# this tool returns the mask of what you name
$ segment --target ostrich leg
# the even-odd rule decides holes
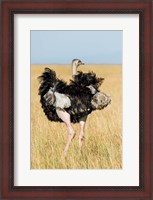
[[[61,120],[62,118],[62,120],[66,125],[68,129],[69,132],[68,141],[64,150],[64,157],[65,157],[69,148],[71,142],[75,135],[74,129],[73,128],[71,124],[70,117],[70,115],[65,111],[61,111],[63,110],[56,109],[57,115],[58,115]]]
[[[79,142],[79,147],[81,151],[83,143],[84,137],[84,130],[87,117],[86,115],[85,117],[81,118],[80,121],[80,129]]]

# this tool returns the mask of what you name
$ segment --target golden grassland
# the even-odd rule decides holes
[[[79,133],[79,124],[73,124],[76,134],[72,142],[66,157],[65,159],[61,159],[68,137],[68,132],[64,123],[50,122],[44,114],[40,102],[40,98],[38,95],[39,82],[37,78],[41,75],[45,67],[49,67],[56,71],[58,77],[68,82],[72,75],[71,68],[70,66],[62,65],[32,65],[31,68],[31,169],[118,169],[122,168],[122,69],[121,65],[88,65],[80,66],[79,70],[85,72],[90,71],[94,71],[98,77],[103,77],[105,78],[104,82],[100,88],[100,90],[111,95],[112,101],[109,106],[102,110],[92,112],[88,117],[85,128],[85,141],[82,152],[79,151],[78,141]]]

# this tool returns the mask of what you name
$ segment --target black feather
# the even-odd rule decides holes
[[[84,73],[80,71],[77,73],[78,74],[74,76],[74,81],[71,80],[72,84],[74,82],[80,86],[85,87],[91,85],[96,89],[98,89],[101,85],[104,79],[105,78],[97,78],[95,73],[93,72]]]
[[[70,98],[71,102],[71,106],[69,108],[65,108],[66,111],[70,114],[71,118],[71,122],[75,123],[79,122],[80,118],[81,118],[87,115],[92,112],[93,108],[92,107],[91,102],[93,95],[90,90],[87,86],[91,85],[97,89],[98,91],[99,86],[102,84],[103,78],[97,78],[95,74],[96,73],[91,72],[87,73],[78,72],[78,74],[74,76],[74,80],[71,80],[69,86],[65,81],[57,79],[55,71],[52,70],[46,67],[44,72],[39,78],[40,81],[39,94],[41,97],[40,101],[42,105],[44,112],[49,120],[54,121],[62,122],[62,121],[58,116],[56,113],[56,109],[53,105],[49,105],[43,97],[48,91],[51,87],[55,91],[66,95]]]

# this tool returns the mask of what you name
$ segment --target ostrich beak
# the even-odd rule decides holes
[[[78,64],[81,65],[83,65],[86,64],[81,61],[80,60]]]

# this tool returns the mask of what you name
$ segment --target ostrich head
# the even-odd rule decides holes
[[[80,65],[84,65],[84,64],[81,60],[77,59],[73,59],[72,62],[72,70],[73,76],[76,75],[77,71],[77,69]]]
[[[100,110],[107,106],[107,105],[111,103],[111,99],[110,95],[106,94],[102,92],[97,92],[93,97],[91,102],[92,106],[92,107],[95,111],[96,109]]]
[[[72,62],[72,66],[76,67],[76,68],[81,65],[85,65],[84,64],[81,60],[77,59],[73,59]]]

